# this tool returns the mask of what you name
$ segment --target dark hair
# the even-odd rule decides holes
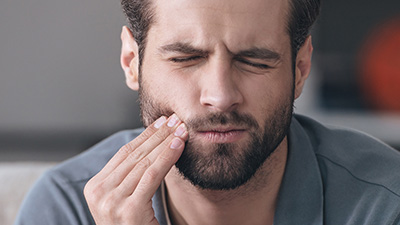
[[[289,0],[290,6],[289,16],[287,26],[288,34],[290,35],[292,55],[294,62],[298,51],[305,41],[310,31],[311,27],[319,15],[320,7],[320,0]],[[122,8],[128,19],[131,31],[139,48],[139,67],[141,66],[146,42],[147,33],[154,19],[154,8],[151,4],[151,0],[121,0]]]
[[[291,46],[293,62],[294,64],[298,52],[301,47],[304,43],[310,32],[312,26],[316,20],[319,14],[320,10],[321,0],[289,0],[290,7],[289,14],[288,23],[288,27],[287,27],[291,42]]]
[[[135,40],[138,45],[139,53],[139,68],[141,67],[143,59],[146,42],[147,34],[150,27],[153,22],[154,16],[154,8],[151,4],[151,0],[121,0],[122,9],[125,14],[127,18],[129,23],[130,29]]]

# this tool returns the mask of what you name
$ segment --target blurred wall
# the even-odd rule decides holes
[[[137,126],[135,96],[124,85],[124,77],[119,65],[120,41],[119,36],[121,28],[125,20],[122,14],[118,0],[36,0],[32,1],[20,0],[1,0],[0,5],[0,105],[0,131],[23,130],[27,129],[36,131],[57,130],[72,130],[87,129],[92,130]]]
[[[138,116],[137,94],[126,87],[123,72],[120,68],[119,60],[120,48],[120,35],[121,27],[126,23],[118,0],[36,0],[32,1],[20,0],[0,0],[0,152],[17,144],[35,145],[50,139],[65,139],[67,135],[76,139],[100,138],[117,130],[141,126]]]
[[[400,98],[399,84],[400,78],[400,58],[397,50],[400,46],[400,0],[384,0],[380,1],[370,0],[322,0],[322,8],[320,17],[317,22],[313,34],[314,53],[313,58],[313,69],[304,89],[302,96],[297,102],[297,111],[310,116],[324,123],[338,125],[358,129],[374,136],[399,149],[400,149],[400,107],[398,103]],[[374,57],[380,68],[366,75],[366,68],[370,69],[372,64],[362,60],[365,55],[367,49],[372,47],[384,49],[389,41],[371,42],[371,36],[377,36],[386,41],[388,37],[387,32],[383,34],[380,29],[396,21],[399,26],[395,27],[391,26],[391,39],[397,36],[398,44],[390,42],[394,51]],[[389,102],[396,102],[397,110],[394,106],[377,107],[376,102]],[[378,61],[385,61],[390,63],[383,64]],[[375,63],[374,68],[379,67]],[[380,80],[384,82],[376,82]]]

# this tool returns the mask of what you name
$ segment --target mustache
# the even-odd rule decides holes
[[[202,130],[216,126],[221,125],[231,125],[246,128],[259,129],[259,126],[255,118],[248,114],[240,113],[236,111],[234,111],[227,113],[215,113],[191,119],[184,121],[189,130]]]
[[[230,112],[210,113],[206,115],[202,116],[197,116],[194,118],[184,119],[183,121],[186,125],[189,130],[198,130],[211,129],[216,126],[230,125],[245,128],[258,130],[260,127],[255,119],[252,115],[244,113],[240,113],[236,110]],[[146,127],[162,116],[170,117],[174,112],[171,108],[167,107],[162,104],[156,104],[147,97],[146,93],[140,92],[141,98],[142,97],[140,102],[142,118],[144,126]],[[146,105],[151,107],[143,107]]]
[[[190,130],[202,130],[211,128],[217,126],[230,125],[245,128],[258,130],[260,127],[255,118],[249,114],[244,113],[240,113],[236,111],[234,111],[227,113],[213,113],[198,117],[195,118],[191,118],[183,120],[186,126]],[[158,108],[157,112],[151,113],[152,117],[150,123],[154,122],[157,119],[163,115],[169,118],[175,112],[165,108]]]

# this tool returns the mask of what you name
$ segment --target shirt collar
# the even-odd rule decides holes
[[[170,216],[168,210],[167,200],[166,187],[164,180],[161,184],[161,195],[163,207],[163,211],[164,211],[166,221],[166,225],[172,225],[171,221],[170,220]]]
[[[311,225],[318,224],[323,224],[323,189],[321,176],[317,160],[312,147],[310,140],[305,131],[297,120],[293,117],[288,138],[289,142],[287,162],[283,179],[280,189],[277,206],[274,219],[274,224],[284,225],[287,224],[307,224]]]

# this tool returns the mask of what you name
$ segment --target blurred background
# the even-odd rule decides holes
[[[41,173],[57,163],[78,154],[116,131],[140,127],[137,94],[126,87],[124,75],[119,63],[121,27],[126,23],[118,0],[33,0],[0,0],[0,179],[8,185],[0,185],[0,224],[12,224],[19,206],[26,192]],[[400,150],[400,0],[323,0],[322,14],[313,31],[314,51],[312,72],[301,97],[296,102],[296,112],[308,115],[324,123],[354,128],[370,134]]]
[[[60,161],[77,154],[104,138],[117,131],[141,126],[136,93],[126,87],[123,72],[119,65],[120,43],[119,37],[122,25],[126,24],[118,0],[71,0],[67,1],[43,0],[28,1],[18,0],[1,0],[0,5],[0,161]],[[321,17],[314,29],[313,36],[315,50],[313,70],[302,97],[296,103],[296,111],[313,117],[322,122],[355,128],[370,134],[397,148],[400,148],[400,43],[400,0],[359,0],[355,1],[341,0],[324,0]]]

